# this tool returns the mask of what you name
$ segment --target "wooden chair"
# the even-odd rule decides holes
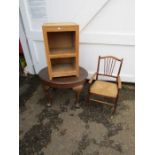
[[[103,57],[99,56],[98,61],[97,71],[92,77],[89,81],[89,87],[88,102],[88,104],[90,100],[102,103],[109,104],[107,105],[113,106],[113,114],[114,114],[116,110],[118,97],[119,93],[119,89],[121,88],[121,80],[119,75],[120,73],[123,61],[123,59],[119,59],[113,56],[107,56]],[[92,96],[96,96],[100,97],[100,96],[104,98],[104,99],[108,99],[108,102],[104,102],[101,100],[91,98]],[[99,76],[103,76],[104,80],[99,80]],[[101,73],[100,71],[100,68],[102,65],[103,69]],[[111,102],[111,99],[114,103],[109,102],[109,99]],[[106,77],[106,81],[105,79]]]

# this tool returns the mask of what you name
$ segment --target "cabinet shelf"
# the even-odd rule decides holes
[[[76,66],[75,68],[74,64],[62,64],[64,65],[58,64],[56,64],[52,66],[53,73],[53,77],[60,77],[63,73],[63,76],[67,76],[76,75],[77,74],[76,71]]]
[[[74,52],[74,48],[52,48],[54,49],[50,49],[50,53],[49,56],[51,59],[58,58],[66,58],[75,57],[76,55],[75,50]]]

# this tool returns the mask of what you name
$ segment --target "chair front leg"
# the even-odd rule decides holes
[[[93,80],[90,84],[89,82],[88,85],[89,83],[88,88],[87,101],[88,105],[90,102],[90,97],[91,95],[90,90],[92,83],[93,85]]]
[[[118,94],[114,102],[114,108],[112,114],[115,114],[117,106],[118,98],[119,95]]]

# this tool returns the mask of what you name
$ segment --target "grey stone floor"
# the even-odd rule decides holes
[[[88,85],[86,84],[80,96],[80,107],[76,108],[74,103],[75,101],[75,93],[71,89],[61,90],[55,89],[49,91],[53,96],[53,103],[51,107],[47,107],[46,104],[48,103],[45,97],[41,86],[38,77],[34,76],[27,77],[20,77],[20,100],[19,109],[20,107],[20,118],[19,149],[20,155],[134,155],[134,116],[135,104],[134,106],[135,98],[134,100],[135,90],[134,85],[128,84],[123,84],[123,88],[120,92],[120,96],[118,102],[118,107],[115,115],[112,118],[111,116],[109,107],[91,102],[90,107],[85,103],[85,99],[87,94],[87,89]]]

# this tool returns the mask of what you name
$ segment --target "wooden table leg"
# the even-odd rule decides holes
[[[79,86],[73,87],[73,89],[76,93],[76,106],[79,107],[79,97],[83,87],[83,85],[81,85]]]
[[[48,100],[47,106],[51,106],[52,102],[52,98],[50,94],[49,93],[49,89],[50,87],[46,85],[42,84],[43,89],[46,96]]]

